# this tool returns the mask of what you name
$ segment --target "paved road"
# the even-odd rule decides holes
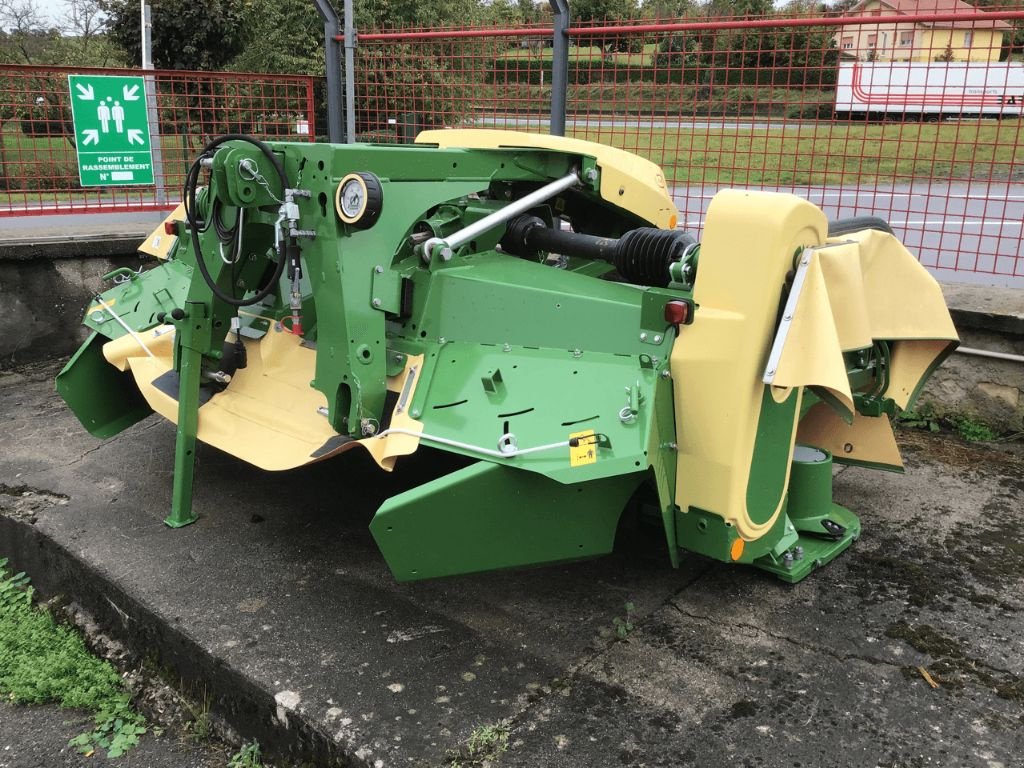
[[[947,184],[920,183],[897,186],[817,187],[805,185],[761,188],[770,191],[786,192],[805,197],[821,207],[831,219],[874,214],[888,220],[905,245],[940,279],[947,282],[987,284],[1024,289],[1024,184],[966,182]],[[0,218],[1,238],[77,237],[98,232],[123,233],[127,230],[147,233],[163,218],[161,211],[123,214],[86,214]],[[699,233],[709,202],[721,187],[710,185],[676,187],[671,191],[680,210],[682,225]]]
[[[820,206],[831,219],[870,215],[880,216],[889,222],[896,234],[933,274],[943,281],[1000,285],[1024,289],[1024,256],[1022,246],[1024,215],[1024,184],[965,182],[951,184],[920,184],[883,187],[762,187],[767,191],[787,192],[803,197]],[[722,186],[704,185],[672,188],[672,193],[681,214],[681,226],[699,232],[711,200]]]

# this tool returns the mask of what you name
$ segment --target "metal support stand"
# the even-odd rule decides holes
[[[178,409],[172,503],[171,513],[164,521],[170,528],[181,528],[194,522],[199,518],[192,509],[193,484],[202,362],[202,350],[208,346],[211,328],[206,305],[196,302],[187,302],[183,317],[174,320],[176,328],[176,369],[179,376]]]
[[[339,53],[340,18],[328,0],[312,0],[324,23],[324,40],[327,98],[328,138],[331,143],[342,143],[344,139],[344,129],[341,72],[341,64]]]
[[[354,55],[356,44],[356,32],[354,24],[353,0],[344,0],[343,8],[344,18],[344,80],[345,102],[345,143],[356,143],[355,81],[355,70]]]
[[[155,78],[147,74],[144,78],[144,91],[147,109],[147,119],[150,131],[150,139],[154,178],[156,203],[161,206],[167,205],[166,175],[164,168],[160,131],[160,125]],[[153,70],[152,51],[152,25],[150,4],[144,1],[141,6],[142,52],[142,70]]]
[[[570,12],[568,0],[548,0],[554,15],[553,35],[551,95],[551,107],[549,131],[551,135],[565,136],[568,77],[568,68],[569,42],[568,31],[570,24]]]

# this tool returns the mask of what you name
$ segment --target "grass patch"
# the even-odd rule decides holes
[[[960,123],[909,125],[850,125],[830,122],[806,123],[770,130],[740,126],[672,129],[648,128],[634,131],[622,126],[599,126],[570,132],[574,137],[616,146],[639,154],[662,166],[672,184],[790,185],[799,184],[900,183],[920,179],[1006,178],[1012,166],[1024,164],[1021,121],[1003,121],[991,123]]]
[[[475,727],[461,749],[457,751],[449,751],[445,768],[480,768],[486,765],[493,765],[508,748],[510,729],[505,721],[493,724],[482,724]]]
[[[145,719],[131,708],[130,697],[123,689],[119,675],[109,663],[94,656],[87,650],[81,637],[71,628],[57,624],[45,609],[32,605],[33,591],[24,573],[10,574],[6,559],[0,559],[0,694],[15,704],[38,704],[52,702],[66,708],[82,709],[95,714],[95,729],[76,737],[69,743],[87,755],[103,749],[109,758],[119,756],[138,743],[140,735],[146,732]]]

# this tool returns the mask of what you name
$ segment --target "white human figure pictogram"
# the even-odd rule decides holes
[[[111,112],[115,125],[116,133],[124,133],[124,124],[125,112],[119,101],[115,101]]]
[[[111,117],[111,110],[108,104],[104,101],[101,100],[97,108],[97,116],[100,122],[101,132],[104,133],[109,133],[109,124]],[[107,101],[112,100],[108,97]]]

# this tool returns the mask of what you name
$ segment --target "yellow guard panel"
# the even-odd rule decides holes
[[[777,520],[788,485],[788,471],[775,513],[759,524],[750,518],[746,498],[765,384],[761,381],[774,333],[783,282],[797,252],[823,242],[827,233],[827,217],[813,205],[792,195],[725,190],[714,197],[707,215],[694,298],[699,307],[692,325],[681,328],[671,354],[678,451],[676,503],[685,514],[692,506],[721,516],[734,525],[741,538],[751,541],[765,534]]]
[[[665,176],[657,165],[643,158],[620,149],[582,140],[548,135],[523,133],[514,131],[475,129],[426,130],[417,136],[416,143],[436,145],[441,148],[473,148],[478,149],[519,148],[540,149],[594,157],[601,171],[600,195],[603,199],[642,218],[658,228],[675,229],[678,219],[678,211],[666,188]]]

